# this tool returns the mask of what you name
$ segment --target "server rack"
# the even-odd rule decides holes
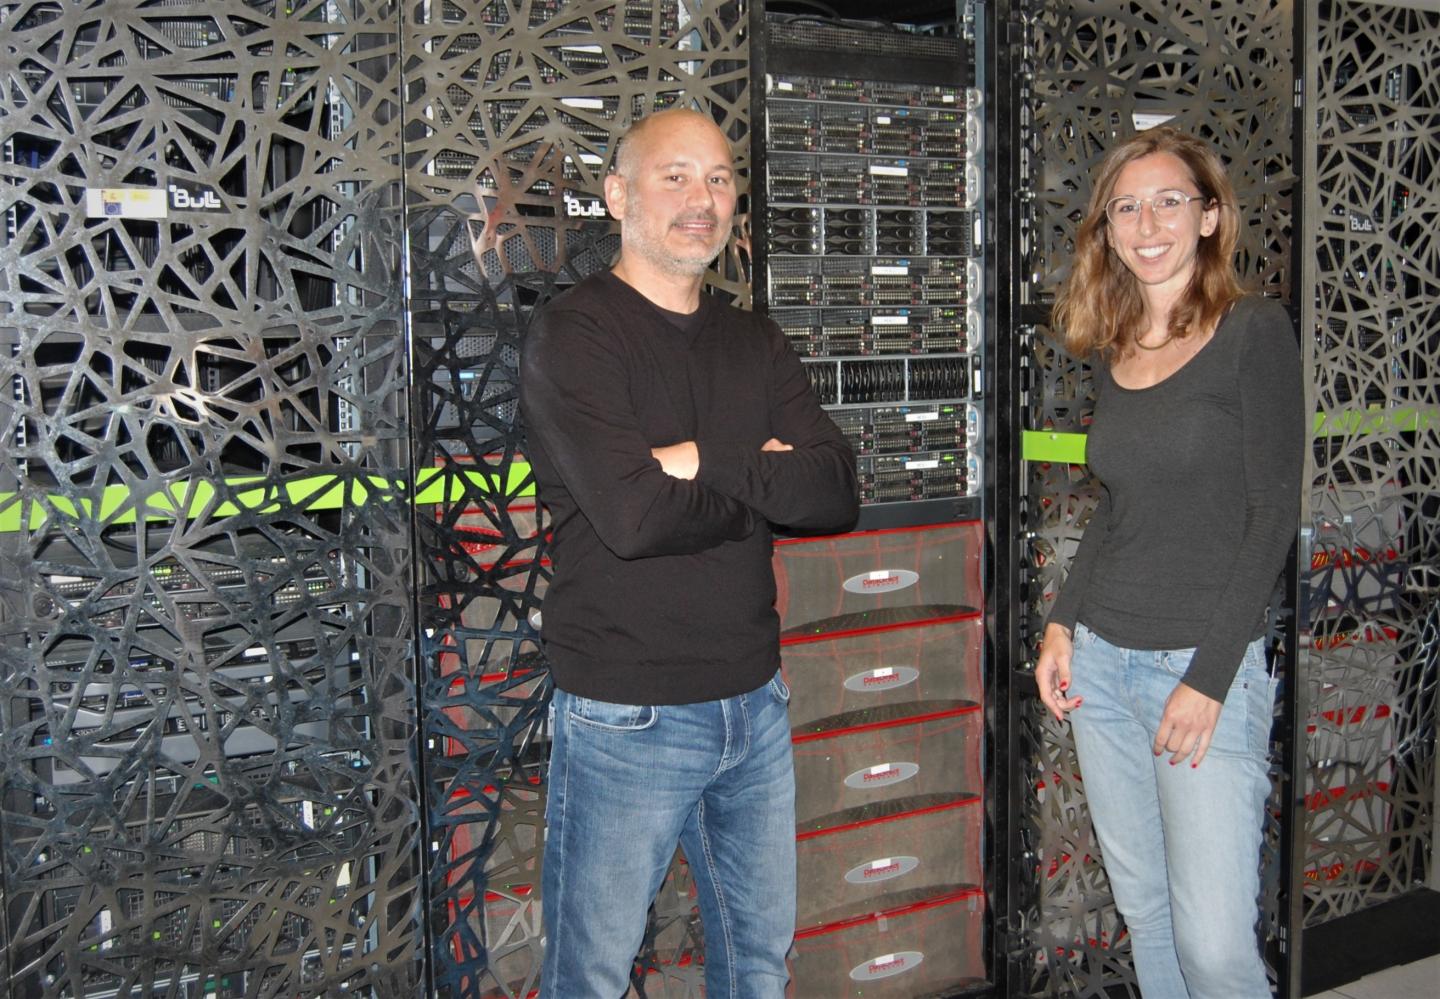
[[[855,447],[863,510],[855,533],[841,537],[780,539],[775,560],[782,628],[782,667],[792,691],[801,890],[794,989],[802,996],[962,994],[992,989],[1004,971],[992,962],[994,818],[992,663],[985,590],[993,483],[989,443],[996,411],[988,380],[993,338],[987,282],[994,273],[985,231],[989,203],[986,89],[989,29],[985,4],[957,4],[946,32],[932,33],[757,11],[752,13],[752,120],[756,135],[752,199],[755,300],[780,326],[802,358],[818,398]]]
[[[419,967],[409,910],[419,884],[406,695],[405,521],[390,515],[406,463],[395,186],[400,170],[365,140],[398,141],[399,124],[381,97],[396,57],[394,25],[361,6],[337,0],[297,5],[165,3],[80,10],[42,3],[0,6],[0,35],[17,85],[0,98],[6,130],[0,189],[0,364],[8,391],[0,407],[5,443],[0,483],[0,804],[7,986],[26,996],[233,996],[344,989],[363,995],[409,995]]]
[[[441,500],[418,511],[422,758],[426,771],[427,928],[430,941],[429,991],[436,996],[524,996],[536,990],[541,958],[540,889],[549,681],[539,643],[549,571],[546,515],[535,503],[515,401],[519,348],[535,310],[583,277],[609,266],[619,248],[618,232],[604,210],[602,185],[617,135],[639,116],[682,100],[709,112],[735,144],[741,190],[748,168],[747,43],[743,5],[655,0],[600,2],[452,0],[412,10],[408,118],[416,124],[409,149],[411,315],[417,391],[412,415],[418,466],[447,481]],[[703,971],[689,871],[677,860],[661,892],[631,979],[645,995],[698,995]],[[713,294],[749,301],[736,244],[706,280]]]

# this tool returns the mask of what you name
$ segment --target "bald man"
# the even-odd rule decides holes
[[[760,999],[783,996],[795,914],[794,786],[786,687],[780,675],[770,525],[809,531],[846,529],[858,514],[853,456],[844,438],[815,401],[799,361],[775,323],[701,294],[704,272],[727,242],[736,205],[736,181],[729,143],[709,117],[672,109],[637,122],[622,139],[605,190],[607,209],[621,224],[621,255],[611,271],[589,277],[542,309],[528,332],[522,358],[522,404],[539,496],[551,514],[553,579],[544,606],[543,640],[555,684],[543,883],[546,947],[541,990],[546,999],[614,999],[625,994],[652,901],[679,843],[697,887],[704,931],[706,995]]]

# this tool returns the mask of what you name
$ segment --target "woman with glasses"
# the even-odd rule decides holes
[[[1291,321],[1281,305],[1241,291],[1234,264],[1238,222],[1233,191],[1218,157],[1205,143],[1163,126],[1138,134],[1111,151],[1100,165],[1068,279],[1055,304],[1054,321],[1070,352],[1094,362],[1096,400],[1086,459],[1102,486],[1100,499],[1048,620],[1036,673],[1041,699],[1058,721],[1070,718],[1086,795],[1115,901],[1128,927],[1137,977],[1145,999],[1269,999],[1270,991],[1256,933],[1263,809],[1269,790],[1267,754],[1275,685],[1266,667],[1262,638],[1268,606],[1296,530],[1305,437],[1299,355]]]

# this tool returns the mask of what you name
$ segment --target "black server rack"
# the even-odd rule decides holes
[[[412,412],[417,473],[445,486],[417,511],[421,754],[425,776],[429,993],[437,997],[523,997],[537,992],[544,942],[540,916],[550,681],[540,642],[550,573],[548,517],[533,493],[516,393],[519,350],[536,310],[587,275],[609,268],[620,248],[617,227],[604,211],[603,184],[617,138],[635,119],[678,102],[704,109],[733,141],[742,189],[748,165],[744,5],[676,1],[448,0],[410,10],[414,59],[407,110],[412,123],[408,188],[415,402]],[[631,977],[645,996],[700,994],[703,958],[690,873],[678,855],[661,890]],[[732,247],[706,279],[711,293],[745,303],[749,294]]]
[[[412,994],[421,958],[410,910],[420,887],[407,640],[405,487],[404,377],[400,311],[398,163],[381,152],[400,132],[384,82],[398,55],[393,18],[342,0],[294,5],[168,2],[144,5],[3,4],[0,37],[15,84],[0,100],[4,134],[0,171],[0,434],[0,827],[7,987],[24,997],[228,996],[339,991],[371,996]]]
[[[818,398],[855,448],[863,511],[855,532],[840,537],[780,539],[774,558],[782,626],[782,667],[790,687],[797,784],[797,850],[801,886],[794,972],[795,995],[807,997],[957,995],[993,989],[998,974],[992,959],[990,695],[985,583],[988,536],[986,435],[995,416],[986,384],[988,350],[986,277],[985,5],[961,4],[943,32],[756,12],[752,44],[754,295],[799,353]]]

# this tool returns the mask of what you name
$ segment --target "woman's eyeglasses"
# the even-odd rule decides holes
[[[1180,191],[1161,191],[1151,198],[1141,199],[1127,195],[1114,197],[1106,203],[1105,214],[1110,223],[1117,227],[1128,227],[1137,224],[1142,212],[1142,205],[1149,204],[1156,221],[1163,224],[1176,220],[1191,202],[1210,200],[1200,195],[1188,195]]]

